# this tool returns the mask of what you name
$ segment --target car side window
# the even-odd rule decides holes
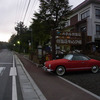
[[[78,61],[81,60],[89,60],[84,56],[80,56],[74,55],[76,56],[73,56],[72,60]]]
[[[80,57],[78,56],[73,56],[72,60],[80,60]]]

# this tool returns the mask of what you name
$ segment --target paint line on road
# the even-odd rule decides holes
[[[13,67],[15,67],[15,63],[14,54],[13,57]]]
[[[10,75],[12,76],[12,100],[18,100],[17,95],[17,91],[16,80],[16,76],[17,74],[15,65],[14,54],[13,56],[13,66],[10,71]]]
[[[97,95],[87,90],[76,84],[68,80],[63,78],[63,77],[58,76],[59,78],[74,86],[87,93],[91,95],[99,100],[100,100],[100,96]]]
[[[12,81],[12,100],[17,100],[17,94],[16,81],[16,76],[11,77],[13,78]]]
[[[12,63],[5,63],[4,62],[0,63],[1,64],[5,64],[3,65],[8,64],[14,64]]]
[[[8,76],[16,76],[17,74],[16,67],[11,67],[10,71],[10,75]]]
[[[0,67],[0,76],[2,76],[5,69],[5,67]]]

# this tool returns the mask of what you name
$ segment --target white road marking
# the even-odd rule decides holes
[[[11,77],[12,75],[12,100],[18,100],[17,96],[17,92],[16,79],[17,72],[16,71],[15,63],[14,58],[14,54],[13,56],[13,67],[11,67],[10,74]]]
[[[0,75],[1,77],[5,69],[5,67],[0,67]]]
[[[10,76],[16,76],[17,75],[16,68],[17,67],[11,67],[10,72]]]
[[[1,62],[3,63],[0,63],[1,64],[14,64],[12,63],[7,63]]]
[[[99,100],[100,100],[100,96],[97,95],[85,89],[80,86],[79,86],[76,84],[70,81],[59,76],[58,75],[59,78],[65,81],[74,86],[87,93],[91,95]]]
[[[12,100],[17,100],[17,94],[16,81],[16,76],[11,77],[13,78],[12,83]]]

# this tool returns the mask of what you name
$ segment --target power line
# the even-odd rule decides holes
[[[22,7],[22,11],[20,15],[20,20],[23,20],[24,11],[27,3],[27,0],[23,0],[22,4],[23,6]]]
[[[31,9],[29,15],[27,19],[28,19],[26,23],[28,23],[29,19],[31,16],[31,14],[35,11],[33,11],[37,5],[38,0],[34,0],[33,5],[32,3]]]
[[[17,21],[14,21],[16,22],[14,23],[18,22],[18,19],[16,18],[18,18],[17,14],[18,16],[18,12],[19,8],[18,10],[19,6],[18,8],[19,2],[19,0],[17,2],[16,13],[15,20],[17,19]]]
[[[26,11],[24,16],[23,21],[23,23],[26,17],[27,12],[30,4],[31,0],[29,0]]]
[[[24,0],[20,0],[19,9],[19,16],[18,14],[19,18],[20,21],[21,12],[23,10],[21,9],[22,7],[21,3],[22,5],[23,1]]]
[[[23,5],[23,0],[18,0],[17,3],[16,16],[17,24],[21,19],[21,15],[23,10],[22,7],[23,9],[22,3]]]
[[[28,20],[29,22],[32,15],[33,15],[36,7],[39,3],[39,1],[37,0],[25,0],[27,1],[23,0],[17,0],[17,7],[16,14],[17,16],[16,17],[17,23],[22,22],[24,22],[24,24],[26,19],[26,25],[27,23],[28,25]],[[27,17],[27,15],[28,15],[28,16]]]

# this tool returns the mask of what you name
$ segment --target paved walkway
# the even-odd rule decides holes
[[[24,100],[100,100],[100,97],[80,87],[79,87],[71,82],[67,80],[67,81],[62,79],[60,76],[60,78],[54,74],[53,73],[49,73],[45,72],[40,68],[36,67],[37,66],[33,64],[33,63],[28,60],[27,60],[21,56],[19,56],[19,57],[23,63],[23,64],[19,61],[17,57],[15,58],[17,59],[16,62],[18,70],[19,77],[21,86],[22,86],[22,89]],[[24,63],[24,67],[23,65]],[[37,83],[37,87],[36,85]]]
[[[23,96],[23,99],[26,100],[46,100],[46,99],[35,83],[25,69],[23,65],[17,57],[18,56],[15,56],[17,69],[18,70],[18,74],[20,82],[22,92]]]

